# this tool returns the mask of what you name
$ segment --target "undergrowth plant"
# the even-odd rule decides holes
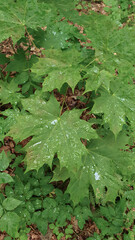
[[[70,222],[73,215],[78,222],[79,229],[83,229],[85,221],[92,219],[100,230],[88,239],[116,239],[133,240],[135,232],[134,224],[135,172],[134,132],[135,128],[135,103],[134,66],[135,47],[134,6],[133,1],[104,1],[106,14],[95,13],[84,1],[46,0],[10,0],[4,1],[0,0],[0,46],[6,45],[5,39],[9,38],[12,53],[5,55],[5,49],[1,47],[0,60],[0,133],[1,149],[4,150],[4,138],[10,136],[16,146],[13,154],[1,152],[0,157],[0,182],[1,186],[0,205],[0,231],[6,231],[9,236],[23,240],[27,239],[31,224],[35,224],[44,236],[49,226],[58,239],[76,239],[76,234]],[[62,182],[67,186],[61,191],[54,183]],[[20,147],[23,140],[27,141],[25,147]],[[89,207],[93,205],[95,210]],[[84,11],[88,7],[89,11]]]

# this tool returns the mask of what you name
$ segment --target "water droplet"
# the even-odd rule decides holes
[[[56,35],[56,32],[54,31],[52,31],[53,35]]]
[[[96,172],[94,173],[95,177],[95,180],[100,180],[100,175]]]
[[[36,143],[32,146],[35,146],[41,143],[41,141]]]
[[[55,213],[56,212],[56,208],[54,208],[53,212]]]
[[[59,121],[56,119],[52,121],[51,124],[52,125],[54,125]]]

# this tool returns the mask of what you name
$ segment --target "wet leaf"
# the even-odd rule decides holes
[[[22,97],[21,93],[19,93],[20,89],[18,88],[18,84],[16,84],[13,80],[9,83],[2,81],[0,83],[0,100],[1,100],[3,104],[12,103],[10,104],[15,104],[15,105],[19,102],[21,97]]]
[[[23,202],[21,201],[11,197],[9,197],[5,199],[2,204],[5,209],[9,211],[13,210],[17,207]]]
[[[96,132],[91,128],[91,124],[83,120],[79,119],[81,114],[81,110],[74,110],[65,112],[61,117],[59,112],[61,112],[59,104],[53,96],[51,98],[47,103],[39,97],[33,97],[28,100],[26,99],[22,101],[23,107],[31,113],[26,115],[21,115],[16,119],[17,121],[16,125],[13,126],[9,134],[10,134],[16,138],[24,139],[33,134],[32,140],[26,145],[25,149],[27,153],[25,160],[27,163],[27,170],[34,169],[38,169],[45,163],[49,164],[51,168],[53,158],[56,152],[60,160],[61,167],[65,166],[75,172],[82,164],[81,158],[86,152],[86,148],[82,143],[80,139],[82,138],[89,139],[96,137]],[[40,108],[38,107],[40,103]]]
[[[43,85],[43,90],[46,91],[50,91],[56,88],[60,90],[60,89],[65,82],[67,82],[72,89],[76,86],[76,84],[80,81],[81,77],[80,73],[81,67],[79,64],[81,61],[81,53],[75,49],[65,50],[66,51],[58,50],[54,50],[48,49],[50,50],[45,51],[46,58],[40,58],[38,62],[34,64],[31,70],[39,76],[43,75],[41,76],[49,75],[45,77],[45,79]]]
[[[29,0],[16,1],[16,2],[11,0],[5,1],[4,2],[1,0],[0,3],[1,7],[0,12],[0,22],[1,26],[0,35],[1,36],[0,41],[4,40],[7,38],[12,37],[12,38],[14,42],[18,40],[23,36],[24,36],[25,31],[25,27],[36,29],[37,27],[41,27],[45,25],[46,20],[48,16],[44,4],[40,3],[39,2],[38,4],[36,0],[29,1]],[[44,15],[46,14],[47,16]]]
[[[0,220],[0,225],[1,231],[6,231],[11,237],[16,238],[19,236],[18,229],[19,231],[20,218],[16,213],[12,212],[8,212],[4,214]]]
[[[95,99],[95,103],[93,109],[92,108],[93,113],[103,113],[104,115],[103,120],[104,118],[104,122],[109,124],[111,130],[114,134],[116,137],[118,134],[122,129],[124,124],[126,124],[126,117],[130,120],[133,127],[134,127],[135,110],[134,102],[135,98],[135,89],[133,84],[129,85],[130,84],[122,82],[121,77],[118,77],[112,82],[111,87],[111,91],[109,92],[103,89],[100,90],[100,94],[102,95]]]
[[[10,175],[4,172],[2,173],[0,173],[0,184],[13,182],[14,181]]]
[[[7,170],[7,168],[9,165],[9,160],[5,152],[4,153],[4,149],[0,154],[0,171],[4,171],[6,168]]]

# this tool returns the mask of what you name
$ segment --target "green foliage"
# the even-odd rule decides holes
[[[60,89],[65,82],[67,82],[74,90],[74,88],[80,80],[81,79],[80,70],[81,72],[81,67],[80,63],[82,62],[83,58],[83,56],[81,56],[81,52],[73,48],[67,50],[63,50],[65,51],[54,49],[55,50],[49,49],[45,52],[45,58],[41,58],[36,64],[34,64],[31,70],[39,76],[41,75],[44,76],[48,75],[45,79],[44,83],[43,84],[43,91],[50,91],[56,88],[60,90]]]
[[[21,114],[20,117],[17,117],[15,126],[11,127],[10,135],[14,136],[14,138],[22,140],[26,138],[31,135],[35,135],[26,148],[27,153],[26,157],[27,165],[27,170],[35,169],[39,169],[46,162],[51,168],[53,158],[56,152],[61,161],[61,167],[67,166],[71,171],[76,172],[79,167],[82,166],[81,158],[86,150],[83,144],[81,143],[80,138],[84,138],[88,139],[96,137],[96,132],[92,129],[90,124],[84,121],[79,119],[81,112],[80,110],[73,110],[69,112],[65,112],[61,117],[60,112],[59,104],[53,96],[52,96],[48,102],[46,102],[37,95],[35,98],[35,95],[30,98],[28,103],[27,99],[22,101],[23,107],[28,110],[32,114],[28,114],[25,116]],[[69,155],[72,150],[72,157],[70,161]],[[40,110],[38,107],[38,104],[40,104]],[[40,157],[38,153],[40,149]],[[32,124],[32,122],[34,125],[34,130]],[[35,110],[35,104],[37,107]],[[72,161],[72,164],[69,162]]]
[[[134,171],[135,165],[134,139],[135,123],[135,111],[134,58],[135,53],[134,6],[132,1],[114,0],[108,1],[104,0],[106,15],[88,10],[85,1],[61,0],[28,0],[16,1],[10,0],[4,1],[0,0],[0,42],[10,37],[11,44],[14,54],[4,54],[5,49],[0,51],[0,150],[4,148],[4,136],[11,136],[15,142],[15,154],[11,155],[2,151],[0,155],[0,231],[6,231],[13,239],[27,240],[27,234],[31,229],[26,227],[35,224],[44,236],[49,226],[58,239],[64,238],[69,239],[76,237],[70,224],[72,215],[76,218],[79,228],[83,229],[85,222],[91,218],[97,225],[101,232],[100,234],[95,233],[87,239],[133,239],[135,230],[133,226],[135,193],[134,188],[135,175]],[[63,192],[55,186],[61,181],[65,184]],[[96,211],[92,212],[89,205],[95,205]],[[11,167],[13,172],[12,177],[9,175]]]
[[[0,227],[1,231],[5,231],[11,236],[15,238],[19,237],[18,230],[20,221],[20,217],[17,214],[13,212],[9,213],[11,212],[8,212],[6,213],[1,217],[0,222]]]
[[[57,227],[57,224],[51,224],[49,225],[50,229],[52,229],[54,234],[55,234],[58,240],[59,240],[63,237],[65,236],[66,240],[67,239],[73,238],[72,237],[73,232],[72,225],[67,225],[67,228],[66,228],[64,233],[59,231],[59,224]]]
[[[13,37],[12,38],[14,42],[18,40],[23,36],[25,32],[25,28],[31,28],[36,29],[37,27],[41,27],[45,25],[48,20],[48,16],[50,15],[50,9],[46,9],[46,4],[42,3],[38,3],[38,1],[36,0],[28,1],[30,0],[16,1],[9,0],[5,2],[1,1],[0,3],[1,7],[0,13],[1,17],[0,16],[1,30],[1,36],[0,41],[4,40],[9,37]]]
[[[65,235],[67,240],[73,234],[72,225],[67,225],[67,220],[70,221],[71,220],[71,216],[75,216],[78,221],[78,224],[82,229],[86,221],[92,215],[90,211],[88,202],[87,198],[81,205],[76,206],[76,208],[73,208],[73,204],[68,193],[64,193],[59,189],[54,189],[53,185],[49,183],[52,175],[44,175],[47,168],[46,166],[43,166],[38,172],[34,171],[29,171],[28,173],[24,173],[20,167],[17,167],[15,171],[14,183],[6,185],[5,189],[6,199],[2,194],[0,197],[0,214],[1,218],[0,221],[2,225],[0,225],[0,231],[6,231],[10,236],[22,238],[22,234],[25,237],[28,230],[26,226],[32,223],[36,224],[38,228],[44,236],[46,234],[48,227],[48,224],[50,224],[49,226],[55,226],[54,232],[59,238]],[[63,233],[59,233],[59,229],[63,228],[64,226],[65,230]],[[15,222],[11,223],[10,222],[13,217],[15,218]]]
[[[121,26],[123,22],[129,21],[130,23],[130,20],[128,20],[128,16],[133,14],[134,12],[134,5],[132,0],[127,1],[121,0],[113,0],[109,1],[105,0],[103,1],[106,5],[107,6],[103,9],[108,13],[108,12],[110,13],[110,17],[120,26]]]
[[[8,155],[7,157],[5,153],[3,150],[0,154],[0,184],[13,182],[13,178],[8,174],[2,171],[7,170],[5,169],[9,166],[10,158],[8,158]]]

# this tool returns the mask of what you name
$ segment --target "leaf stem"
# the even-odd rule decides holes
[[[86,65],[85,68],[86,68],[90,65],[95,61],[97,60],[95,59],[93,60]]]

